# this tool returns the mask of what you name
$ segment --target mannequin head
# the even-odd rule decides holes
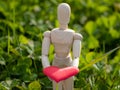
[[[70,15],[71,11],[70,6],[66,3],[61,3],[58,7],[58,11],[57,15],[58,13],[58,18],[60,25],[68,25],[70,19]]]

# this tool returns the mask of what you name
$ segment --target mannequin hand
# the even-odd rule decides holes
[[[72,66],[78,67],[79,65],[79,58],[75,58],[72,62]]]

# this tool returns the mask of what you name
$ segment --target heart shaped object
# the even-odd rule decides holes
[[[70,77],[76,75],[79,71],[79,69],[78,68],[73,66],[64,68],[59,68],[55,66],[51,66],[44,68],[43,71],[44,74],[53,80],[55,80],[57,83]]]

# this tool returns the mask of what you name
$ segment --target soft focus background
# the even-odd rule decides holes
[[[75,90],[120,90],[120,48],[119,50],[120,44],[120,0],[62,0],[0,0],[0,90],[52,90],[52,85],[51,81],[49,81],[47,77],[43,75],[42,71],[41,58],[41,47],[43,36],[43,32],[47,31],[59,26],[57,18],[57,7],[59,3],[64,2],[68,3],[71,7],[71,20],[69,24],[69,27],[77,32],[82,34],[84,38],[82,42],[82,49],[80,58],[80,62],[79,69],[81,70],[79,74],[75,76]],[[53,58],[54,49],[51,44],[49,54],[50,63]]]

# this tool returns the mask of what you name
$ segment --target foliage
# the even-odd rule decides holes
[[[59,25],[57,19],[57,5],[62,2],[67,2],[71,7],[72,11],[71,16],[71,20],[68,27],[73,29],[77,32],[82,34],[84,38],[82,42],[82,50],[80,59],[80,63],[79,67],[81,71],[75,78],[75,86],[76,90],[120,90],[120,48],[119,50],[120,44],[120,0],[65,0],[67,1],[61,0],[1,0],[0,3],[0,90],[41,90],[46,90],[51,88],[51,82],[44,76],[42,72],[41,57],[41,47],[43,35],[43,32],[47,30],[51,30]],[[52,62],[54,49],[52,45],[50,48],[50,53],[49,58]]]

